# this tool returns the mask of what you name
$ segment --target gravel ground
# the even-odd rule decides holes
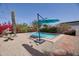
[[[5,38],[0,38],[0,55],[5,56],[26,56],[24,55],[30,56],[31,54],[21,45],[23,44],[27,44],[28,42],[28,36],[29,38],[28,34],[22,33],[24,34],[17,34],[17,36],[13,38],[14,40],[3,41],[7,39]]]
[[[16,37],[13,37],[14,40],[3,41],[6,40],[6,38],[0,38],[0,54],[1,56],[32,56],[33,55],[33,56],[35,55],[38,56],[38,54],[43,56],[43,53],[45,53],[45,51],[53,51],[54,48],[56,49],[58,43],[64,42],[65,41],[65,42],[69,42],[70,43],[70,42],[75,45],[76,48],[74,52],[75,55],[79,55],[77,53],[79,53],[79,39],[78,39],[79,37],[73,37],[73,36],[63,35],[63,36],[61,36],[61,38],[58,39],[56,42],[48,42],[48,41],[44,42],[43,44],[39,44],[38,45],[31,40],[31,41],[29,37],[31,33],[20,33],[20,34],[17,34],[17,36]],[[33,47],[30,47],[31,45],[33,45]],[[29,42],[31,42],[29,43]],[[56,39],[56,38],[55,38]],[[29,45],[30,45],[30,46]]]

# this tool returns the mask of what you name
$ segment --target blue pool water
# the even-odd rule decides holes
[[[40,37],[43,38],[54,38],[59,35],[57,34],[45,33],[40,32]],[[38,38],[39,36],[38,32],[33,32],[31,36],[31,37],[35,37]]]

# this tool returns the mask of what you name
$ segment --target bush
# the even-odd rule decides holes
[[[57,29],[58,33],[64,33],[62,32],[67,31],[72,28],[71,27],[69,24],[61,24],[57,26]]]
[[[12,30],[12,24],[8,23],[2,23],[4,24],[0,24],[0,35],[5,29],[9,28],[11,32]]]
[[[41,32],[45,32],[52,33],[57,33],[57,28],[56,27],[52,27],[50,28],[44,28],[40,29]]]
[[[75,36],[76,35],[76,31],[74,30],[71,30],[64,32],[64,34],[71,35]]]
[[[28,28],[27,24],[17,24],[16,27],[16,32],[19,33],[26,33],[28,29]]]
[[[27,32],[34,32],[38,30],[36,29],[32,27],[33,28],[29,27],[28,26]]]

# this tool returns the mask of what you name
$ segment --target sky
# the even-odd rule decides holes
[[[38,13],[44,18],[59,19],[60,21],[59,20],[60,23],[63,22],[78,21],[79,19],[79,4],[71,3],[67,4],[69,3],[58,3],[60,4],[56,3],[58,4],[54,3],[24,3],[26,4],[22,3],[11,3],[7,4],[9,3],[5,4],[7,3],[3,3],[1,4],[0,5],[0,23],[9,22],[10,21],[11,23],[11,11],[15,11],[16,13],[16,22],[19,23],[25,23],[30,24],[33,22],[31,21],[37,20],[37,13]]]

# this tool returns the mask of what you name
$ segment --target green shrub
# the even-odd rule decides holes
[[[26,24],[17,24],[16,27],[17,33],[26,33],[28,30],[28,25]]]
[[[56,27],[52,27],[50,28],[44,28],[40,29],[41,32],[45,32],[52,33],[57,33],[57,28]]]

